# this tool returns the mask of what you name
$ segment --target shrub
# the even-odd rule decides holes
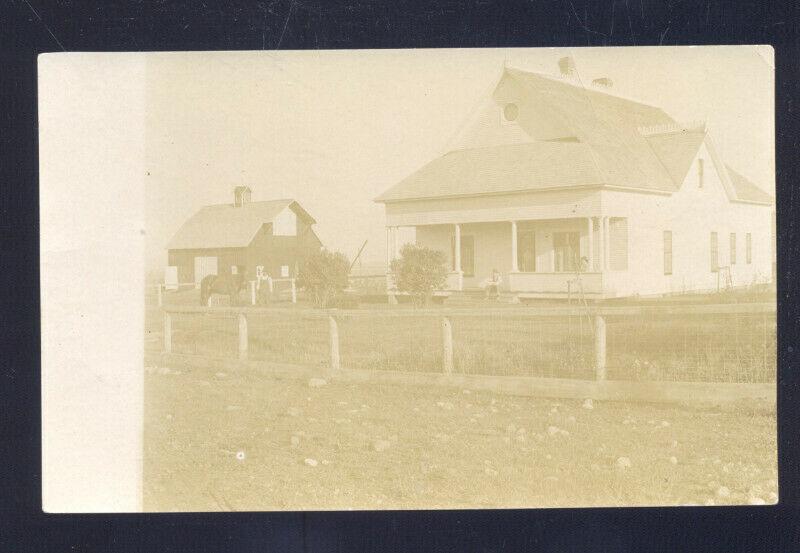
[[[440,288],[444,285],[446,278],[445,256],[442,252],[425,247],[418,246],[413,244],[407,244],[401,250],[401,258],[392,261],[391,268],[395,276],[395,281],[398,291],[409,293],[415,305],[420,306],[425,305],[434,290]]]
[[[334,304],[348,285],[349,263],[346,257],[341,252],[333,252],[323,249],[310,255],[301,267],[297,277],[297,284],[309,293],[315,306],[322,308],[328,307]]]

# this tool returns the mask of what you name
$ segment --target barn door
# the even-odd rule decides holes
[[[195,286],[199,289],[200,283],[205,276],[218,274],[217,257],[201,257],[199,256],[194,258],[194,274]]]

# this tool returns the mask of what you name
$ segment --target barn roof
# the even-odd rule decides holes
[[[683,128],[660,108],[539,74],[507,68],[496,88],[491,103],[479,112],[472,126],[455,149],[432,161],[376,198],[380,202],[568,187],[608,185],[624,188],[670,193],[678,189],[707,134],[705,128]],[[731,183],[737,199],[747,201],[770,202],[772,197],[752,183],[731,175]],[[520,114],[514,123],[501,123],[497,109],[511,98],[520,105]]]
[[[289,206],[301,217],[313,224],[314,220],[298,203],[291,199],[281,199],[269,201],[249,202],[239,207],[229,204],[210,205],[202,208],[183,224],[168,244],[168,249],[192,249],[245,247],[249,245],[260,228],[265,224],[272,223],[276,216]]]

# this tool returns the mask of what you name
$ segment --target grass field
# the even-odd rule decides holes
[[[224,373],[204,369],[182,370],[148,367],[145,378],[144,497],[146,510],[221,510],[459,508],[561,506],[728,504],[775,502],[777,492],[776,425],[775,415],[749,411],[700,411],[667,406],[595,402],[590,410],[577,401],[559,401],[419,387],[330,384],[315,387],[303,380],[278,380],[255,373]]]

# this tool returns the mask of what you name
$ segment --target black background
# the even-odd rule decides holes
[[[276,1],[266,2],[101,2],[6,0],[0,10],[0,273],[1,323],[0,391],[2,395],[0,551],[392,551],[691,551],[800,551],[800,514],[798,498],[798,392],[797,299],[794,289],[798,253],[795,185],[798,181],[798,74],[800,69],[799,12],[792,4],[743,1],[728,3],[622,0],[602,2],[374,2]],[[769,507],[380,512],[111,515],[48,515],[41,513],[37,126],[36,122],[36,55],[46,51],[109,51],[368,48],[753,44],[772,44],[776,50],[776,132],[779,305],[779,506]]]

